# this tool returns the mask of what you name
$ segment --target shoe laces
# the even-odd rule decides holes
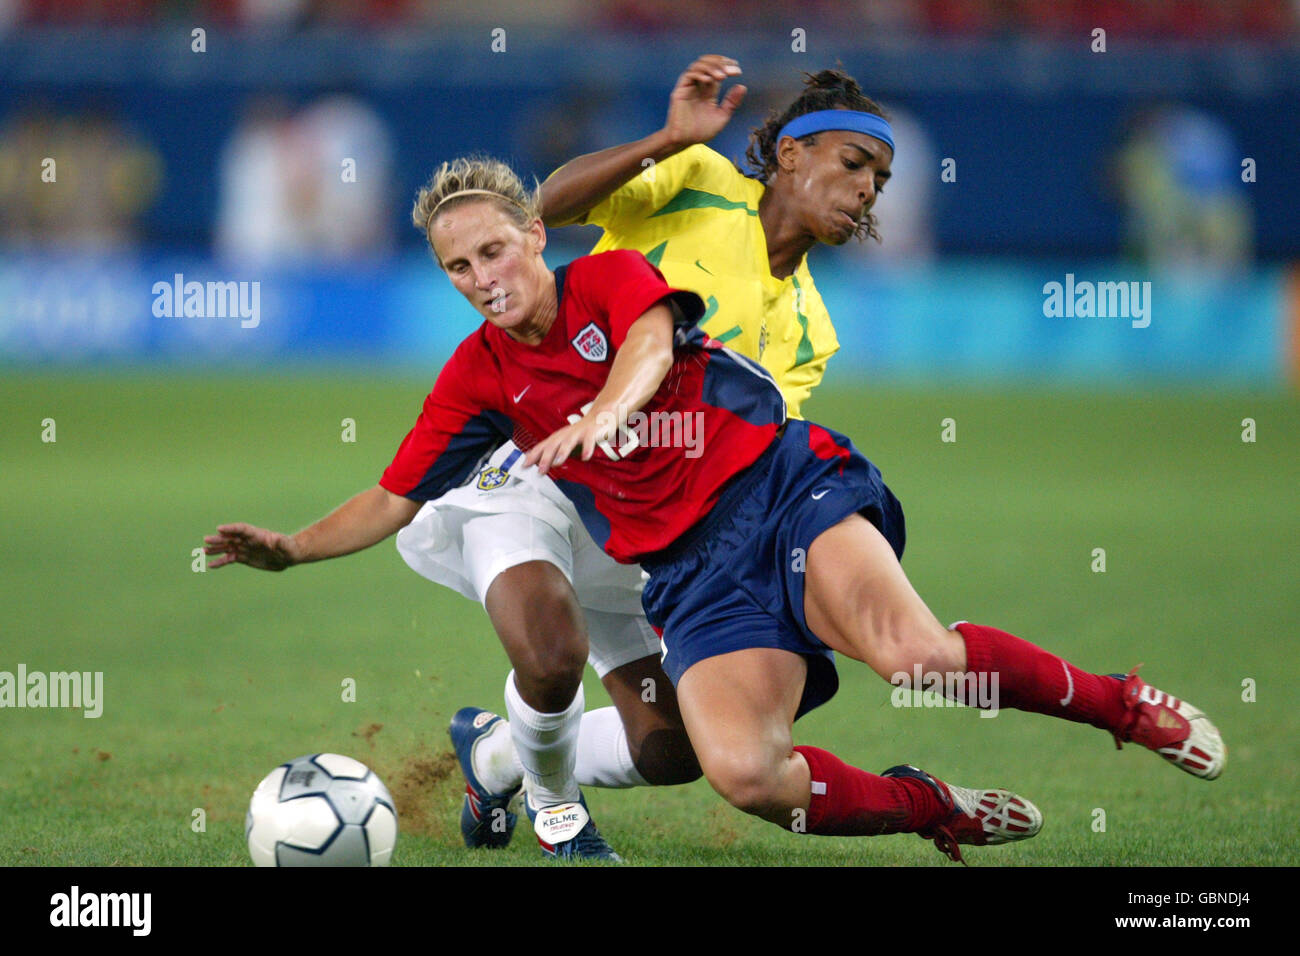
[[[1136,679],[1138,671],[1144,664],[1138,664],[1129,671],[1126,676],[1112,675],[1123,679],[1123,692],[1122,699],[1125,710],[1124,716],[1121,720],[1119,726],[1112,731],[1117,750],[1122,750],[1122,744],[1131,741],[1133,729],[1140,719],[1142,702],[1138,693],[1129,693],[1130,682]]]
[[[931,838],[938,849],[952,861],[968,866],[962,855],[958,841],[947,825],[938,825],[922,835]]]
[[[588,857],[602,855],[617,856],[592,822],[588,823],[568,844],[572,849],[569,855]]]

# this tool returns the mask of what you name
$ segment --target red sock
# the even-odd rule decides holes
[[[922,781],[910,778],[884,778],[845,764],[831,753],[814,747],[798,746],[793,749],[802,755],[810,767],[812,793],[807,822],[807,832],[824,835],[863,836],[920,831],[948,814],[935,791]]]
[[[992,676],[997,678],[997,706],[1019,709],[1086,723],[1108,730],[1118,727],[1125,714],[1121,681],[1081,671],[1064,660],[1028,642],[995,628],[963,622],[954,628],[965,638],[968,673],[973,673],[985,688],[992,687]]]

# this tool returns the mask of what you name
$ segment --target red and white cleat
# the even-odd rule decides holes
[[[1148,684],[1139,678],[1136,667],[1126,675],[1109,675],[1124,682],[1124,701],[1127,712],[1121,727],[1113,732],[1118,750],[1122,748],[1122,743],[1132,741],[1155,751],[1184,771],[1206,780],[1217,779],[1226,764],[1226,747],[1218,730],[1199,709]]]
[[[952,809],[948,817],[918,835],[933,840],[937,848],[955,862],[963,862],[960,845],[997,845],[1030,838],[1040,832],[1043,821],[1041,812],[1031,802],[1005,789],[979,790],[949,785],[910,765],[900,765],[885,770],[882,777],[909,777],[923,781],[935,790],[944,804]]]

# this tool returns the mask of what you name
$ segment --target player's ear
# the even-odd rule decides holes
[[[794,171],[795,165],[795,158],[798,146],[797,141],[792,137],[782,137],[778,142],[776,152],[776,158],[778,170],[790,173]]]
[[[547,237],[546,230],[542,220],[539,218],[534,220],[529,230],[529,234],[533,238],[536,252],[540,254],[546,247]]]
[[[778,170],[788,173],[792,173],[796,170],[797,160],[801,146],[799,141],[787,136],[780,139],[777,144],[776,157]],[[810,137],[807,142],[808,147],[816,144],[816,137]]]

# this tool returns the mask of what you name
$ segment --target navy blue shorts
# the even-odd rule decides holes
[[[650,578],[641,597],[649,622],[661,631],[664,648],[663,668],[675,685],[692,664],[709,657],[747,648],[779,648],[805,656],[809,671],[797,717],[830,700],[839,686],[832,651],[808,630],[804,617],[804,571],[808,549],[820,534],[853,513],[861,513],[880,531],[901,560],[905,541],[905,521],[900,503],[884,484],[880,471],[858,451],[847,437],[807,421],[789,420],[783,433],[752,466],[732,479],[709,514],[669,548],[641,561]]]

